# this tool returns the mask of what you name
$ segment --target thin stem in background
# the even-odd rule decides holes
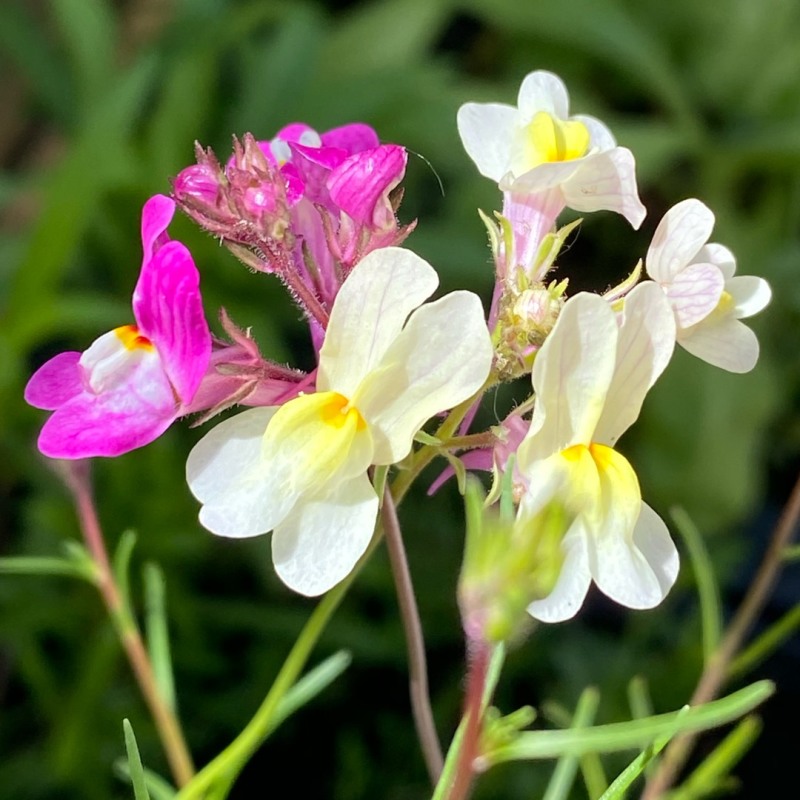
[[[410,693],[413,716],[431,782],[435,786],[442,772],[443,758],[430,704],[425,650],[421,624],[393,498],[388,487],[384,493],[382,512],[382,522],[402,619],[406,637],[409,665]]]
[[[128,615],[128,611],[115,581],[95,507],[91,489],[89,473],[89,462],[71,462],[66,469],[66,483],[73,496],[84,540],[98,571],[97,585],[121,642],[142,694],[154,721],[174,779],[178,786],[186,785],[194,775],[194,766],[179,721],[159,691],[153,668],[137,627]]]
[[[724,685],[728,675],[731,662],[742,646],[745,638],[761,612],[784,565],[783,554],[800,520],[800,476],[795,485],[773,533],[771,541],[749,590],[733,618],[718,648],[707,664],[690,701],[691,706],[701,705],[715,699]],[[696,739],[696,735],[687,735],[675,739],[668,747],[659,766],[645,787],[641,800],[657,800],[672,786],[689,755]]]

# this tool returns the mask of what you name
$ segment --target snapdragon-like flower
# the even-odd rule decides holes
[[[218,425],[195,446],[186,465],[189,488],[203,504],[199,521],[217,535],[240,538],[273,531],[272,554],[278,576],[291,588],[306,595],[320,595],[342,580],[353,568],[371,540],[379,502],[367,473],[368,466],[393,464],[409,454],[415,434],[428,418],[471,397],[485,382],[491,366],[492,348],[479,299],[472,293],[459,291],[417,308],[438,286],[437,273],[423,260],[410,251],[388,247],[370,254],[357,265],[337,296],[321,350],[315,392],[294,398],[280,407],[249,410]]]
[[[169,240],[166,230],[174,214],[175,203],[165,196],[155,195],[143,207],[141,227],[144,257],[132,304],[135,324],[124,325],[99,337],[85,352],[64,352],[47,361],[33,375],[25,388],[25,400],[33,406],[54,411],[43,427],[38,440],[39,449],[47,456],[71,459],[99,456],[116,456],[149,443],[162,434],[177,417],[184,415],[207,369],[212,347],[199,290],[199,275],[188,250],[181,242]]]
[[[757,313],[767,306],[771,298],[770,285],[762,278],[751,276],[734,276],[736,265],[734,256],[729,249],[719,244],[707,243],[714,226],[714,216],[710,209],[697,199],[687,199],[670,209],[659,223],[646,257],[646,272],[661,285],[675,313],[678,343],[695,356],[711,364],[735,373],[743,373],[752,370],[758,360],[759,346],[756,336],[741,320]]]
[[[568,91],[559,77],[546,71],[536,71],[526,76],[520,87],[517,107],[498,103],[466,103],[459,109],[457,117],[458,129],[465,149],[483,175],[497,181],[505,196],[503,215],[511,223],[514,234],[515,265],[529,266],[543,237],[552,227],[558,214],[566,207],[583,212],[610,210],[620,213],[637,229],[646,214],[638,197],[633,154],[628,149],[617,146],[614,137],[604,124],[590,116],[568,116]]]
[[[574,518],[562,542],[565,560],[553,593],[529,606],[531,615],[548,623],[569,619],[579,610],[592,580],[609,597],[630,608],[650,608],[662,601],[678,574],[678,555],[663,521],[642,501],[638,479],[628,460],[613,448],[620,436],[638,417],[645,395],[666,366],[674,348],[675,322],[670,308],[658,286],[648,282],[637,287],[627,297],[622,325],[606,301],[596,295],[581,293],[567,301],[552,332],[536,358],[532,374],[536,403],[530,429],[518,450],[517,467],[527,484],[518,512],[520,520],[533,519],[554,495]]]

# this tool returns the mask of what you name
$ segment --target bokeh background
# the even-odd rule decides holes
[[[752,323],[762,343],[762,360],[749,376],[730,376],[679,352],[621,447],[638,469],[646,498],[665,515],[673,503],[685,506],[703,532],[730,611],[743,593],[800,464],[800,345],[800,4],[794,0],[550,0],[407,0],[318,2],[257,0],[3,0],[0,4],[0,483],[0,555],[54,555],[79,535],[69,499],[33,444],[45,413],[24,406],[21,391],[31,371],[56,351],[85,348],[100,333],[131,320],[129,301],[140,263],[139,213],[148,195],[170,191],[169,177],[191,162],[195,138],[226,157],[232,133],[268,138],[287,122],[302,120],[321,130],[358,119],[411,150],[401,220],[421,220],[408,244],[438,267],[445,288],[466,287],[488,296],[492,283],[489,254],[476,210],[498,208],[497,189],[477,174],[458,142],[454,112],[466,99],[514,102],[519,81],[531,69],[552,69],[568,83],[574,110],[599,116],[634,153],[648,218],[638,233],[612,213],[591,214],[561,264],[576,286],[603,289],[633,268],[666,208],[687,196],[702,198],[718,215],[714,238],[735,250],[740,272],[768,277],[776,294],[771,307]],[[201,530],[183,475],[186,453],[203,431],[178,424],[152,446],[94,467],[100,512],[111,548],[125,529],[135,529],[134,592],[144,562],[155,561],[165,570],[181,715],[198,762],[208,760],[240,730],[261,699],[313,605],[280,585],[270,565],[268,536],[241,543],[218,539]],[[0,578],[0,798],[130,798],[131,792],[110,767],[124,753],[121,718],[131,717],[146,765],[167,773],[155,735],[95,591],[88,584],[64,578]],[[246,770],[231,797],[262,797],[282,783],[304,798],[426,798],[425,775],[409,716],[403,637],[385,554],[379,551],[332,621],[312,662],[344,647],[354,659],[344,676],[275,734]],[[628,718],[627,683],[634,674],[647,680],[657,711],[677,708],[689,697],[702,662],[695,581],[687,558],[678,584],[662,607],[644,614],[618,609],[595,593],[575,622],[541,629],[510,655],[497,700],[506,712],[524,703],[573,706],[585,685],[601,687],[600,722]],[[463,537],[459,499],[452,485],[428,502],[418,493],[401,510],[426,635],[436,718],[446,741],[458,722],[464,651],[454,595]],[[307,366],[310,357],[302,323],[275,280],[249,272],[184,218],[170,232],[190,245],[201,271],[209,319],[224,305],[240,325],[250,326],[267,356]],[[783,797],[797,756],[800,649],[795,639],[754,674],[776,678],[780,693],[763,711],[767,732],[738,768],[740,797]],[[539,798],[553,765],[519,764],[498,769],[479,784],[477,798]],[[769,622],[798,602],[798,570],[790,565],[764,617]],[[605,761],[611,774],[626,758]]]

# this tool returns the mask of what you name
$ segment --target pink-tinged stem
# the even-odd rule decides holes
[[[430,704],[425,650],[421,624],[392,493],[387,487],[384,496],[382,511],[382,522],[406,637],[409,664],[411,705],[418,736],[432,785],[436,785],[443,769],[443,758]]]
[[[194,776],[194,766],[177,718],[159,691],[152,665],[136,624],[129,616],[112,571],[93,499],[89,476],[89,461],[70,462],[67,468],[66,482],[73,496],[84,540],[98,571],[97,585],[119,637],[142,694],[154,721],[174,779],[179,787],[186,785]]]
[[[784,563],[783,554],[800,522],[800,476],[797,481],[779,519],[766,552],[755,577],[745,597],[735,614],[719,646],[707,664],[688,705],[695,706],[715,700],[725,683],[731,662],[737,653],[768,599]],[[658,800],[673,784],[686,761],[696,740],[696,735],[686,735],[677,738],[669,745],[658,767],[646,785],[642,800]]]
[[[490,649],[483,640],[468,641],[468,670],[467,685],[464,708],[465,729],[452,784],[446,796],[447,800],[467,800],[473,783],[475,772],[473,765],[479,754],[483,699],[490,659]]]

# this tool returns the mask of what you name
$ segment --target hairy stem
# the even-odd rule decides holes
[[[734,616],[719,646],[705,667],[690,702],[691,706],[701,705],[715,699],[723,687],[728,676],[730,665],[767,601],[784,564],[783,553],[800,521],[800,476],[795,485],[773,533],[769,546],[763,558],[757,573],[745,597]],[[671,787],[689,755],[696,739],[696,735],[687,735],[675,739],[668,747],[658,768],[646,785],[642,800],[657,800]]]
[[[152,665],[138,629],[132,618],[115,581],[95,507],[90,484],[88,462],[76,462],[68,466],[66,480],[74,500],[84,540],[97,570],[97,585],[125,652],[142,694],[154,721],[174,779],[178,786],[186,785],[194,775],[193,763],[178,719],[159,691]]]
[[[413,716],[423,754],[432,784],[436,784],[442,771],[443,757],[432,713],[429,694],[426,658],[421,624],[397,515],[391,492],[387,487],[384,493],[382,512],[382,522],[406,638],[409,666],[410,693]]]

